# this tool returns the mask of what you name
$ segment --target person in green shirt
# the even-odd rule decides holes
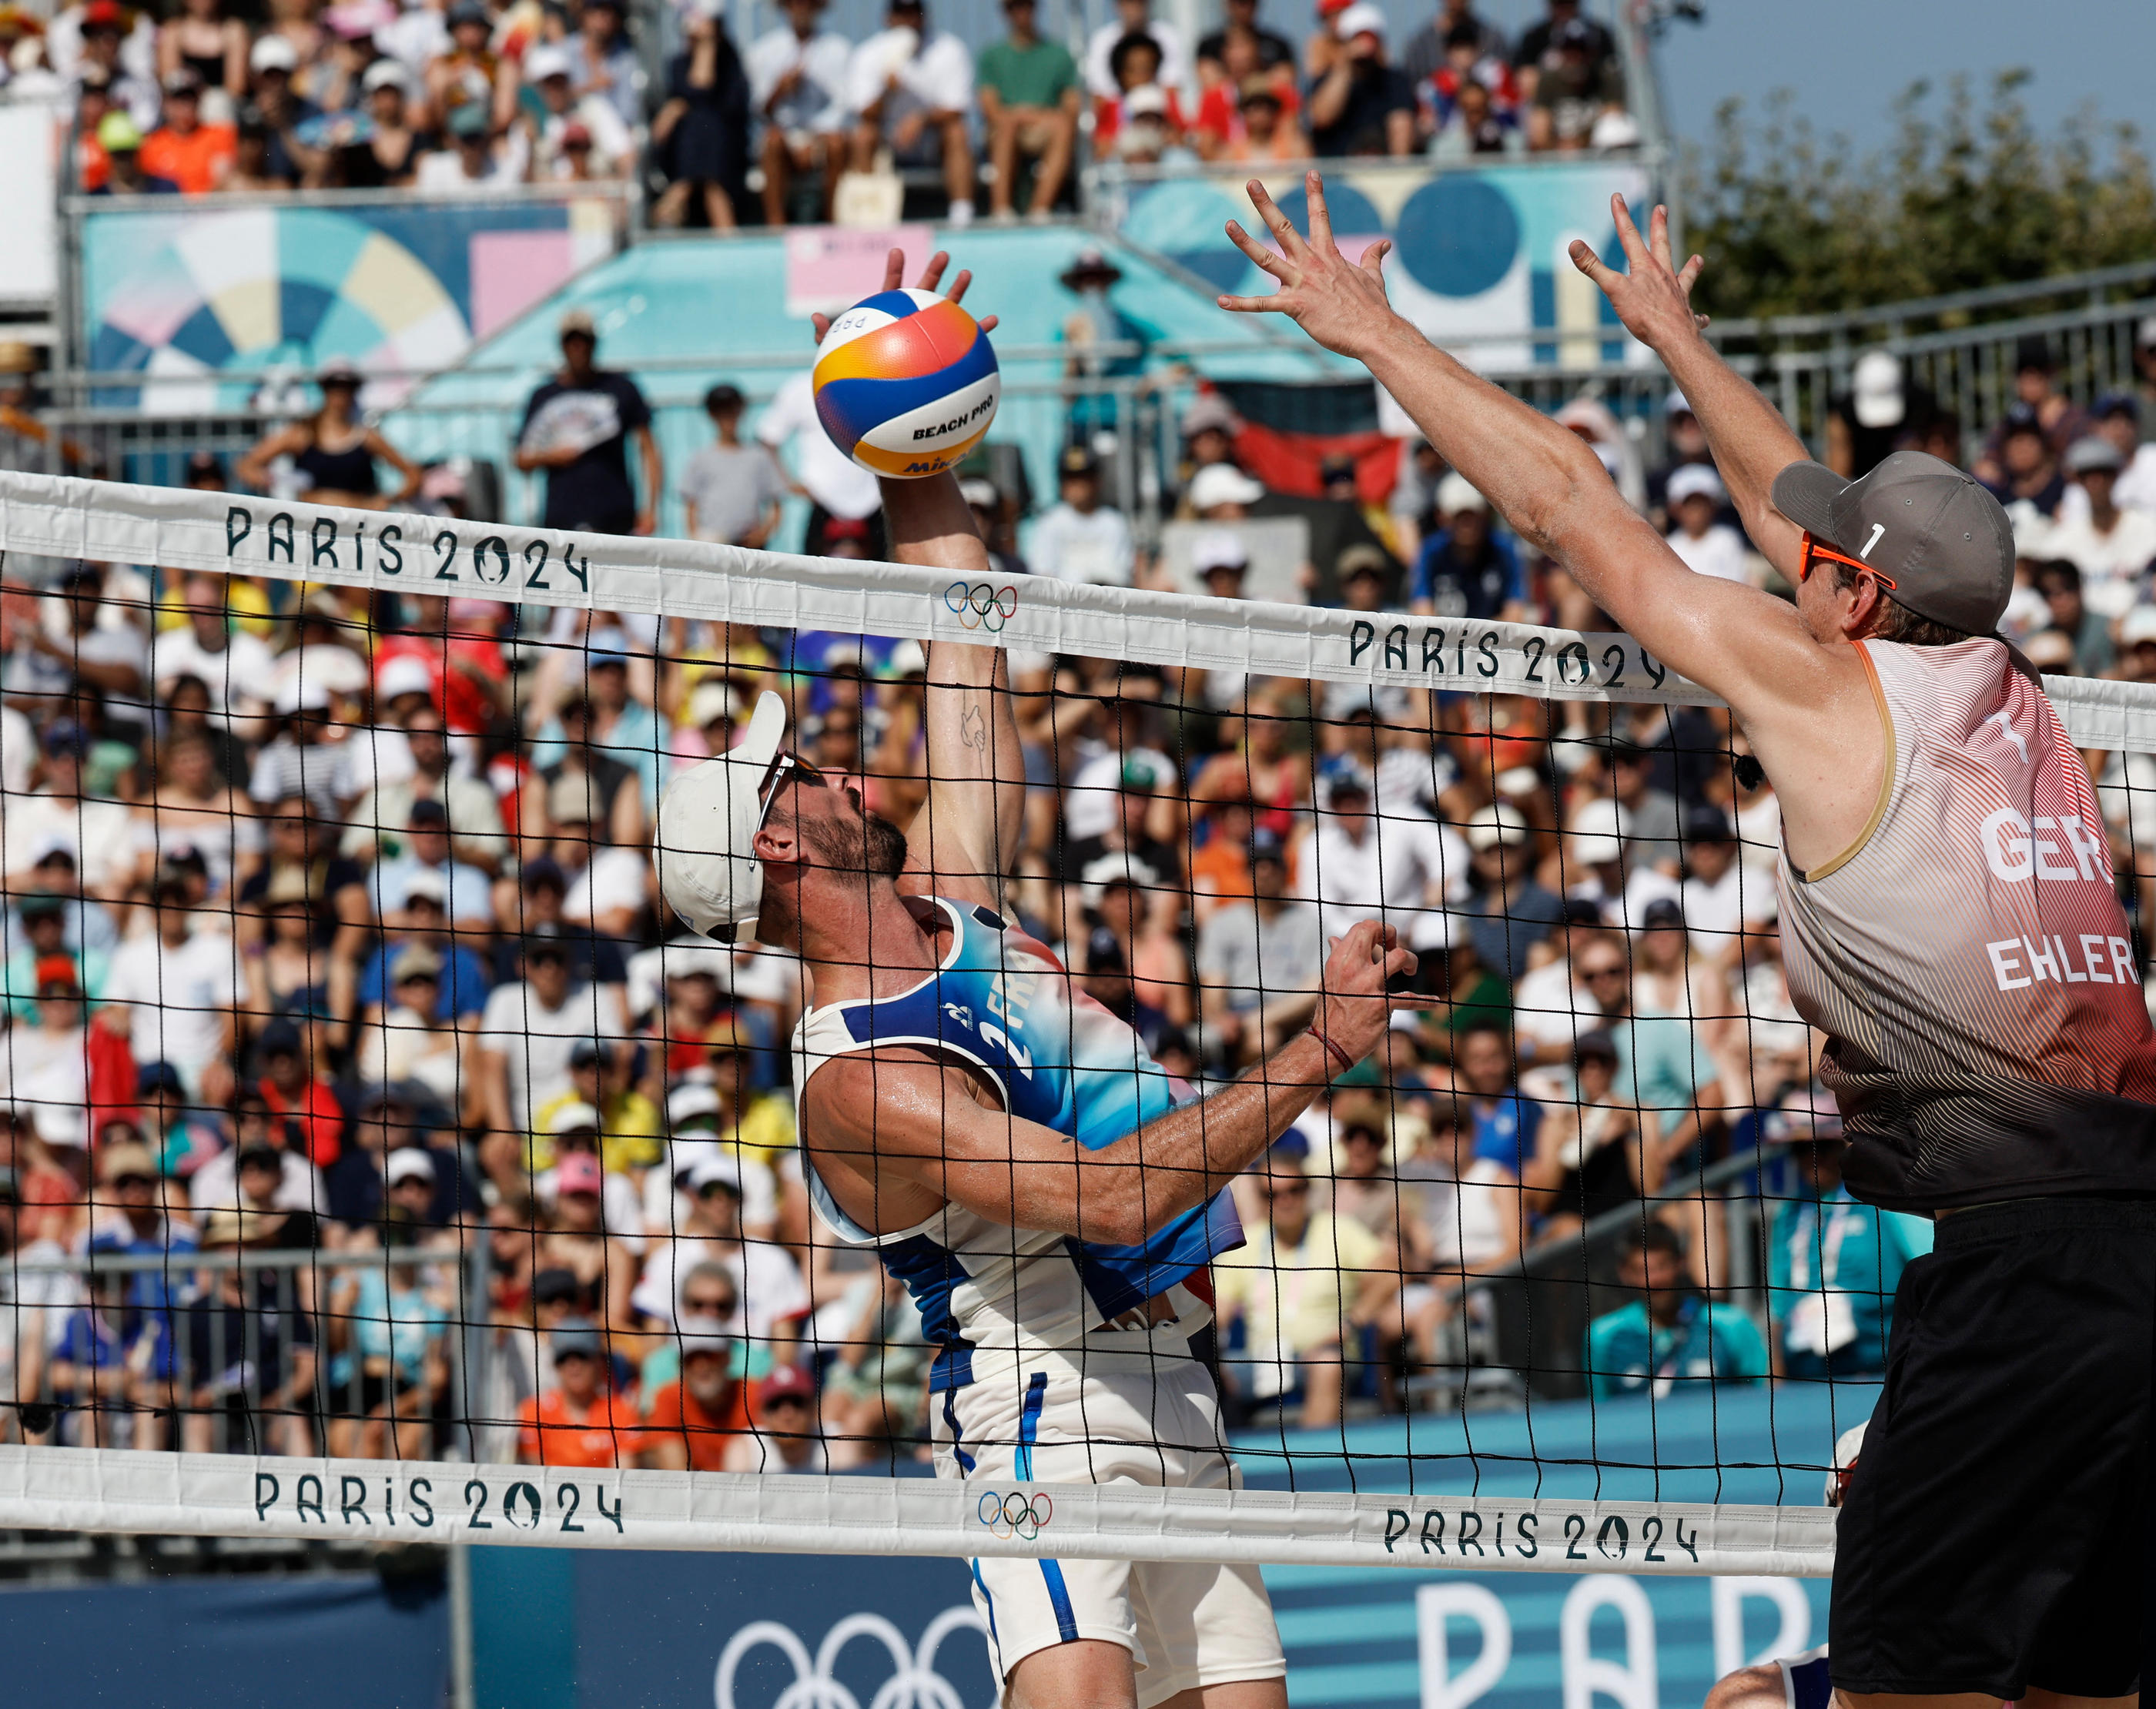
[[[1640,1296],[1632,1302],[1593,1321],[1589,1328],[1586,1352],[1591,1392],[1596,1399],[1640,1392],[1666,1396],[1678,1383],[1750,1383],[1762,1380],[1770,1370],[1765,1340],[1749,1316],[1734,1306],[1708,1301],[1698,1295],[1686,1265],[1683,1244],[1676,1232],[1662,1223],[1650,1220],[1630,1235],[1620,1263],[1619,1282]]]
[[[1070,172],[1081,101],[1081,89],[1075,62],[1065,47],[1042,38],[1036,30],[1037,0],[1004,0],[1010,34],[979,52],[977,71],[978,97],[989,133],[990,158],[995,169],[990,202],[994,216],[1012,216],[1021,159],[1033,164],[1029,213],[1044,218],[1051,211]]]

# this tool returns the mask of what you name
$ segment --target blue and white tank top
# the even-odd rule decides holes
[[[875,1235],[844,1214],[819,1177],[803,1147],[804,1174],[817,1215],[844,1243],[875,1246],[888,1270],[909,1287],[937,1354],[931,1388],[959,1387],[988,1374],[1055,1362],[1078,1370],[1082,1355],[1179,1353],[1212,1317],[1209,1261],[1242,1244],[1242,1229],[1226,1190],[1133,1246],[1104,1245],[1056,1232],[1016,1228],[952,1203],[907,1230]],[[826,1061],[896,1044],[927,1046],[975,1067],[995,1086],[1010,1114],[1066,1135],[1089,1149],[1102,1148],[1195,1096],[1155,1062],[1129,1025],[1081,991],[1049,949],[987,908],[933,897],[952,929],[942,963],[916,986],[898,995],[809,1007],[793,1040],[797,1099]],[[1175,1309],[1175,1319],[1151,1329],[1107,1329],[1108,1322],[1162,1293]]]

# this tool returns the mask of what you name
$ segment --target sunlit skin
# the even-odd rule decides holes
[[[1887,610],[1886,592],[1873,572],[1809,574],[1801,531],[1772,506],[1774,477],[1810,453],[1772,406],[1706,343],[1689,295],[1704,261],[1674,262],[1666,211],[1657,207],[1643,236],[1618,196],[1610,208],[1627,268],[1620,274],[1582,241],[1570,245],[1569,258],[1605,294],[1625,327],[1661,357],[1712,440],[1717,464],[1749,537],[1797,591],[1793,605],[1748,586],[1692,573],[1622,498],[1586,445],[1550,418],[1469,372],[1391,309],[1380,267],[1390,244],[1380,240],[1351,264],[1335,244],[1319,173],[1306,175],[1309,235],[1300,233],[1255,179],[1245,187],[1272,246],[1230,221],[1228,238],[1280,287],[1270,296],[1222,295],[1218,305],[1232,314],[1284,313],[1322,346],[1363,363],[1452,465],[1534,547],[1559,564],[1594,602],[1659,658],[1726,700],[1781,802],[1784,842],[1792,864],[1804,870],[1835,860],[1864,833],[1880,791],[1887,738],[1856,641],[1875,634]],[[1991,1709],[1994,1700],[1978,1694],[1837,1694],[1842,1709]],[[2020,1701],[2030,1709],[2138,1702],[2137,1697],[2093,1698],[2031,1687]]]

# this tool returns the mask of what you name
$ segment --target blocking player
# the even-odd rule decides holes
[[[1700,262],[1673,269],[1660,215],[1650,244],[1612,204],[1630,270],[1620,275],[1580,243],[1571,252],[1691,401],[1753,539],[1796,588],[1795,603],[1690,571],[1622,498],[1578,439],[1443,355],[1389,306],[1376,244],[1357,266],[1340,256],[1313,172],[1306,241],[1254,181],[1249,188],[1277,251],[1230,223],[1229,238],[1281,287],[1270,297],[1219,299],[1231,312],[1286,312],[1321,345],[1364,362],[1451,464],[1650,651],[1727,701],[1781,800],[1780,914],[1791,996],[1830,1041],[1821,1074],[1848,1120],[1847,1184],[1870,1203],[1938,1216],[1936,1251],[1907,1266],[1897,1292],[1887,1384],[1840,1522],[1830,1630],[1833,1682],[1844,1705],[2092,1704],[2134,1700],[2156,1264],[2156,1046],[2089,777],[2041,685],[1994,631],[2013,587],[2013,536],[2002,507],[1966,475],[1933,457],[1900,451],[1854,483],[1810,460],[1789,425],[1702,339],[1687,295]]]
[[[842,1240],[870,1245],[911,1291],[936,1347],[930,1399],[938,1475],[972,1481],[999,1501],[1016,1481],[1095,1481],[1219,1489],[1233,1484],[1205,1349],[1211,1319],[1208,1261],[1241,1239],[1225,1184],[1281,1136],[1327,1080],[1374,1050],[1389,1026],[1388,980],[1415,967],[1390,928],[1363,921],[1333,945],[1313,1022],[1241,1082],[1196,1103],[1152,1060],[1130,1028],[1081,993],[1051,953],[1001,914],[1000,882],[1020,838],[1024,772],[1000,650],[939,642],[930,650],[927,716],[929,796],[916,820],[901,830],[785,749],[783,703],[764,695],[740,746],[683,776],[661,802],[655,858],[667,902],[695,928],[797,949],[814,983],[793,1046],[804,1170],[819,1217]],[[972,1568],[1005,1702],[1026,1709],[1285,1709],[1285,1662],[1263,1585],[1253,1566],[982,1558]],[[882,484],[893,552],[899,562],[986,575],[989,559],[955,480],[947,476]],[[1021,1493],[1014,1525],[1038,1524]],[[934,290],[946,264],[939,254],[921,282]]]

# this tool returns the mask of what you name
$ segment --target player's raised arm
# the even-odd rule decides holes
[[[1617,273],[1582,240],[1570,245],[1570,259],[1604,291],[1625,327],[1659,357],[1692,408],[1709,439],[1719,472],[1753,543],[1794,583],[1800,576],[1801,531],[1772,504],[1773,480],[1789,464],[1808,459],[1808,450],[1772,403],[1702,336],[1707,318],[1694,312],[1688,293],[1705,264],[1695,254],[1680,269],[1673,264],[1666,208],[1656,207],[1644,240],[1620,196],[1612,196],[1612,220],[1627,263],[1627,272]]]
[[[929,798],[908,833],[908,871],[929,881],[907,886],[1000,905],[999,876],[1015,850],[1024,808],[1024,762],[1007,689],[1007,665],[1001,649],[938,641],[929,649],[926,715]],[[946,569],[968,578],[985,576],[991,568],[988,553],[952,475],[880,481],[891,553],[897,562]],[[918,289],[936,290],[949,265],[947,253],[937,252],[921,271]],[[894,248],[887,257],[884,290],[901,287],[904,252]],[[945,295],[954,303],[962,300],[971,282],[970,272],[961,270]],[[979,321],[984,335],[998,324],[993,314]],[[819,343],[829,323],[819,315],[815,324]]]
[[[1306,176],[1311,231],[1306,241],[1255,179],[1247,189],[1277,249],[1265,247],[1231,221],[1227,234],[1251,260],[1281,285],[1271,297],[1220,297],[1229,311],[1286,313],[1321,345],[1363,362],[1403,406],[1441,455],[1484,494],[1522,536],[1565,566],[1599,605],[1648,649],[1686,676],[1722,694],[1743,715],[1795,714],[1807,723],[1841,699],[1840,673],[1789,606],[1748,586],[1694,574],[1623,499],[1586,446],[1549,418],[1465,369],[1390,308],[1379,267],[1387,244],[1373,244],[1358,265],[1348,263],[1333,242],[1318,173]]]

